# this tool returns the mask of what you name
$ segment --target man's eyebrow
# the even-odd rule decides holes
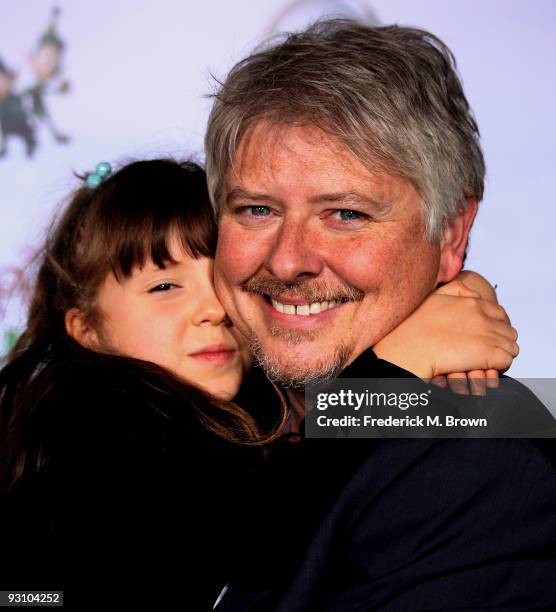
[[[326,203],[331,203],[346,206],[357,206],[376,209],[374,210],[382,211],[387,209],[392,205],[387,199],[378,199],[367,196],[354,191],[349,191],[347,192],[341,192],[320,194],[311,198],[310,202],[315,204]]]
[[[250,192],[240,188],[234,188],[226,195],[225,203],[229,203],[235,200],[246,200],[256,202],[267,201],[275,201],[275,198],[267,194],[263,193]]]
[[[354,206],[362,208],[372,209],[378,212],[387,210],[391,206],[391,202],[385,199],[377,199],[363,195],[355,191],[349,191],[345,192],[339,192],[319,194],[309,199],[310,204],[332,203],[341,206]],[[270,195],[265,193],[250,192],[241,188],[234,188],[226,195],[225,204],[238,200],[248,201],[260,203],[263,202],[276,202],[277,200]]]

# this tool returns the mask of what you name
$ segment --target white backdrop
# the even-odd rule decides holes
[[[69,145],[56,144],[45,128],[38,129],[39,146],[33,159],[26,158],[21,140],[10,139],[8,156],[0,160],[0,267],[21,263],[29,246],[37,245],[56,205],[75,184],[72,171],[85,172],[103,159],[112,162],[164,153],[202,157],[202,139],[211,102],[203,96],[212,90],[211,74],[221,77],[273,28],[296,29],[326,12],[368,17],[372,10],[380,22],[421,26],[440,36],[454,50],[469,99],[480,125],[488,172],[486,193],[471,239],[468,267],[479,271],[498,286],[499,296],[520,332],[521,354],[510,371],[514,377],[553,377],[556,324],[554,319],[556,246],[554,236],[556,126],[553,117],[556,44],[556,3],[551,0],[460,0],[374,0],[367,2],[256,0],[186,2],[182,0],[116,0],[102,5],[74,0],[60,1],[59,33],[66,43],[62,74],[72,83],[69,94],[46,98],[57,124],[72,137]],[[18,73],[17,88],[32,81],[26,58],[50,19],[50,4],[40,0],[3,3],[0,24],[0,58]],[[0,326],[4,329],[21,323],[21,307],[13,300]]]

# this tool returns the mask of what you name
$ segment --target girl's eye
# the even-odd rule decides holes
[[[155,286],[148,290],[148,293],[162,292],[166,292],[173,288],[177,288],[179,286],[178,285],[171,283],[162,283]]]

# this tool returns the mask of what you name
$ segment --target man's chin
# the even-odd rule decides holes
[[[316,347],[303,346],[304,343],[293,345],[287,345],[268,347],[259,342],[255,341],[251,345],[251,350],[258,365],[262,367],[269,378],[274,382],[282,386],[298,389],[302,389],[307,384],[316,383],[333,378],[347,365],[351,351],[343,344],[330,349],[320,350]]]

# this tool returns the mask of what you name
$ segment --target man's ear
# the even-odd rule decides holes
[[[478,204],[476,198],[469,198],[462,205],[457,216],[450,221],[441,238],[440,261],[437,283],[451,281],[460,272],[467,247],[469,233],[478,210]]]
[[[82,311],[77,308],[70,308],[65,315],[65,326],[67,334],[85,348],[96,350],[99,344],[97,332],[86,320]]]

